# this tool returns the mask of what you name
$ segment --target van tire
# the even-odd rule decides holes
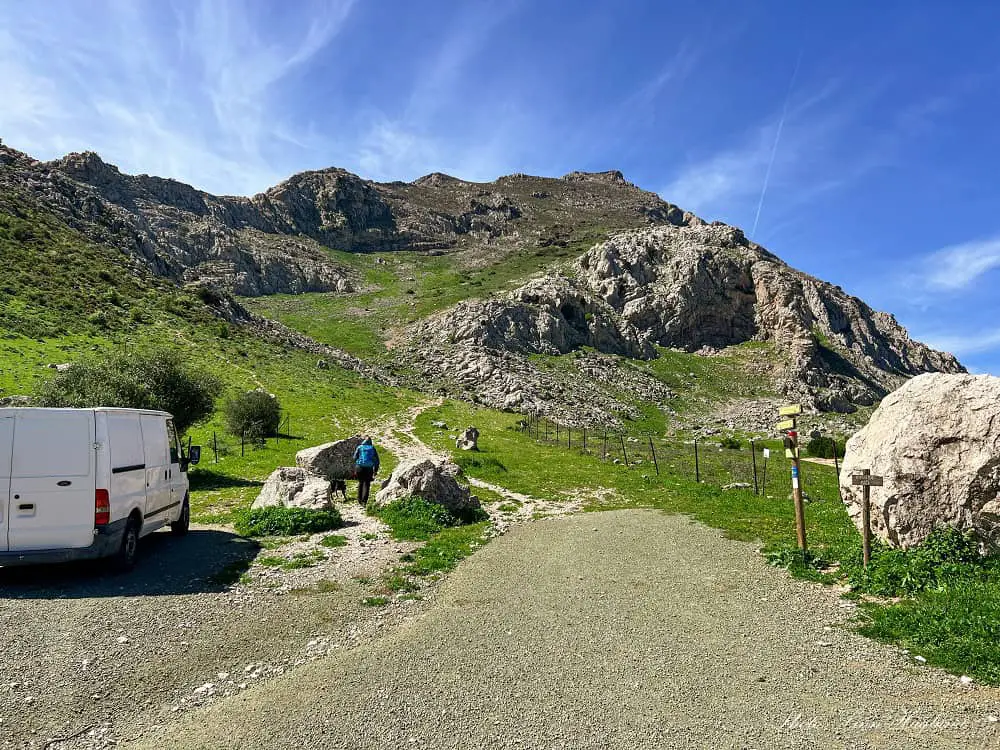
[[[190,511],[189,498],[185,496],[182,506],[181,513],[177,521],[170,523],[171,533],[176,536],[182,536],[188,533],[190,525]]]
[[[126,572],[134,568],[137,558],[140,526],[136,519],[133,518],[129,520],[123,533],[121,544],[118,551],[112,559],[113,567],[120,572]]]

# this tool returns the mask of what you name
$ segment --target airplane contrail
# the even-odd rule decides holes
[[[800,67],[802,56],[802,50],[800,50],[785,99],[770,157],[766,171],[759,201],[751,234],[751,236],[755,236],[771,173],[787,113],[789,102]]]

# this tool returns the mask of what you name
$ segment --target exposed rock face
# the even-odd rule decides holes
[[[296,466],[312,474],[331,480],[338,479],[343,480],[353,478],[355,469],[354,452],[363,440],[363,436],[354,436],[349,438],[301,450],[296,455]]]
[[[461,468],[452,462],[438,463],[426,459],[407,462],[399,465],[377,493],[374,501],[376,507],[383,507],[397,500],[413,496],[419,497],[442,506],[457,518],[465,518],[481,508],[478,498],[471,495],[469,489],[459,484],[455,478],[461,474]]]
[[[303,508],[317,510],[331,508],[331,483],[322,477],[316,476],[299,467],[282,467],[274,471],[267,479],[259,495],[252,505],[251,508],[262,508],[275,506]]]
[[[873,533],[893,546],[906,548],[922,542],[935,526],[948,525],[975,532],[984,543],[995,547],[1000,541],[1000,378],[988,376],[925,374],[913,379],[884,399],[867,426],[849,440],[842,468],[842,493],[850,514],[860,529],[862,489],[852,486],[850,477],[865,468],[884,478],[884,486],[871,489]]]
[[[483,356],[495,359],[499,352],[522,354],[563,354],[585,346],[607,353],[647,359],[656,357],[656,346],[708,351],[750,341],[769,341],[789,356],[780,387],[787,396],[824,411],[851,411],[872,404],[907,378],[926,371],[964,372],[955,358],[913,341],[891,315],[877,312],[839,288],[798,272],[729,226],[690,222],[682,226],[665,225],[619,233],[580,256],[569,272],[546,275],[498,298],[464,302],[410,328],[422,357],[458,380]],[[512,382],[507,392],[530,391],[531,382]],[[508,406],[506,395],[485,402],[500,407]]]

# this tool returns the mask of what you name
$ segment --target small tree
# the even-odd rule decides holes
[[[281,405],[276,397],[261,390],[254,390],[227,400],[224,411],[227,428],[233,435],[244,435],[253,439],[262,439],[267,436],[276,434],[281,420]]]
[[[177,351],[166,349],[149,349],[125,353],[114,351],[83,358],[36,389],[35,400],[40,406],[81,408],[114,407],[162,410],[171,413],[178,432],[183,434],[193,425],[213,414],[216,399],[221,389],[221,382],[213,375],[186,362]]]

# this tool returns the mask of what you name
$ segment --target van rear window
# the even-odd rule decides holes
[[[93,412],[47,414],[43,412],[16,419],[12,471],[12,475],[18,478],[41,477],[73,477],[90,476],[93,469],[92,446],[93,440]]]

